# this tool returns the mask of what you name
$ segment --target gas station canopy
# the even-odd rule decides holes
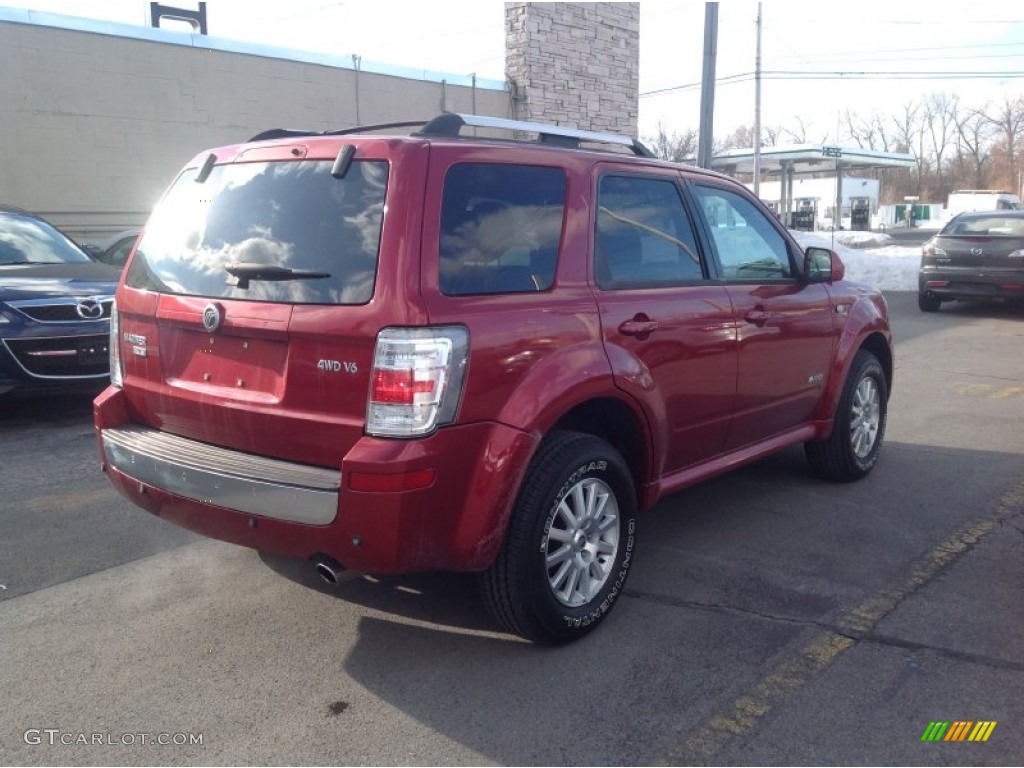
[[[795,176],[826,173],[835,175],[835,204],[831,209],[834,223],[841,226],[843,211],[842,178],[845,171],[892,168],[909,168],[917,165],[914,156],[907,153],[898,153],[825,145],[800,145],[767,147],[761,148],[759,161],[761,178],[775,176],[781,179],[781,198],[776,212],[788,228],[814,228],[817,211],[795,210],[793,194]],[[754,173],[755,154],[753,149],[738,149],[720,153],[712,159],[712,168],[733,176]],[[868,215],[871,211],[862,212],[863,218],[860,222],[860,228],[867,228]],[[850,211],[852,225],[854,217],[852,207]]]
[[[791,169],[793,174],[806,173],[833,172],[838,163],[844,170],[914,167],[916,162],[912,154],[887,152],[863,149],[824,145],[801,144],[786,146],[762,147],[760,154],[760,167],[763,175],[779,175],[785,170]],[[712,168],[732,175],[745,173],[752,174],[754,167],[754,149],[737,149],[720,153],[712,159]]]

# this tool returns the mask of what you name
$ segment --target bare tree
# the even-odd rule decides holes
[[[784,129],[780,126],[762,126],[762,146],[779,146],[784,134]]]
[[[805,123],[801,116],[796,116],[796,126],[783,129],[783,132],[792,137],[794,143],[801,144],[814,143],[809,137],[813,129],[809,123]],[[824,144],[827,137],[827,132],[818,143]]]
[[[943,180],[943,159],[958,133],[957,128],[959,105],[959,96],[939,93],[926,97],[923,102],[923,117],[929,136],[934,159],[938,185],[938,193],[944,197],[950,192]]]
[[[715,150],[718,151],[733,149],[748,149],[753,148],[754,140],[754,135],[752,127],[742,125],[735,129],[733,133],[723,140],[722,144]]]
[[[908,102],[903,105],[903,113],[892,118],[898,150],[914,154],[916,163],[917,175],[916,194],[921,195],[923,191],[925,173],[928,166],[928,162],[924,152],[924,138],[925,130],[922,118],[923,109],[920,102]]]
[[[856,117],[848,110],[844,114],[847,136],[856,143],[859,148],[884,151],[890,151],[891,140],[886,119],[876,111],[866,118]]]
[[[663,124],[659,123],[657,135],[645,138],[645,142],[659,158],[679,163],[689,160],[693,161],[697,153],[698,134],[694,129],[687,129],[680,134],[675,132],[669,133]]]
[[[959,153],[970,161],[972,179],[970,184],[973,188],[982,189],[987,186],[987,170],[992,161],[991,146],[991,139],[994,127],[987,114],[988,104],[980,108],[960,112],[957,117],[958,147]],[[954,187],[960,186],[957,182]]]
[[[986,113],[1000,138],[999,154],[1005,157],[1006,164],[1003,172],[999,175],[1012,184],[1016,181],[1014,177],[1019,168],[1020,155],[1024,148],[1024,96],[1019,96],[1013,99],[1005,97],[1002,103],[991,111]]]

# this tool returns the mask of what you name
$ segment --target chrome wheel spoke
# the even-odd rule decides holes
[[[572,600],[574,596],[573,594],[579,581],[580,575],[580,569],[573,559],[566,562],[569,567],[568,576],[562,595],[563,599],[568,600]]]
[[[572,546],[565,545],[547,556],[547,565],[549,569],[569,559],[573,556]]]
[[[561,543],[566,543],[571,541],[572,537],[571,533],[565,529],[552,526],[548,535],[549,540],[552,540]]]
[[[568,574],[572,566],[571,560],[567,560],[561,564],[557,572],[550,580],[551,585],[553,590],[557,593],[561,593],[561,586],[565,581]]]
[[[612,555],[615,553],[617,546],[617,542],[611,542],[602,539],[596,543],[596,549],[598,554],[603,555]]]
[[[566,523],[566,527],[571,530],[577,526],[578,522],[576,517],[566,502],[566,499],[563,499],[558,508],[557,515]]]

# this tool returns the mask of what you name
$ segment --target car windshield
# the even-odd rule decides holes
[[[166,293],[270,302],[337,304],[363,304],[372,299],[385,204],[388,164],[383,161],[355,161],[342,179],[331,176],[331,161],[232,164],[214,167],[206,181],[196,184],[197,169],[183,173],[154,211],[129,268],[126,285]]]
[[[942,233],[943,235],[968,236],[1012,237],[1017,238],[1024,237],[1024,217],[1017,216],[991,215],[992,216],[975,217],[958,220],[950,223]]]
[[[76,245],[58,230],[40,219],[16,213],[1,212],[0,217],[0,267],[17,264],[41,264],[90,263],[91,259]]]

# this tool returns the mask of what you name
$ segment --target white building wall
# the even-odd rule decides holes
[[[326,130],[377,123],[430,118],[444,111],[470,112],[508,118],[511,104],[504,83],[492,81],[474,88],[470,77],[433,74],[416,78],[389,74],[336,57],[282,50],[173,31],[46,15],[48,23],[34,23],[28,12],[0,8],[0,169],[0,202],[38,212],[82,242],[97,242],[120,230],[141,225],[182,164],[205,148],[245,141],[258,132],[273,127]]]

